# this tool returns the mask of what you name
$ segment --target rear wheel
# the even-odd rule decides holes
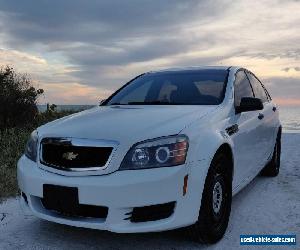
[[[206,178],[198,220],[195,224],[187,228],[189,234],[195,241],[206,243],[215,243],[222,238],[227,228],[231,209],[232,189],[232,182],[231,169],[229,172],[228,161],[224,153],[220,153],[214,157]]]
[[[277,136],[276,142],[274,148],[272,157],[271,161],[267,164],[261,172],[261,175],[265,176],[274,177],[278,175],[279,174],[280,166],[281,148],[281,136],[280,131]]]

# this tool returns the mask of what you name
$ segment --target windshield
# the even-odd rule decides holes
[[[123,87],[109,98],[107,100],[103,105],[178,105],[218,105],[223,101],[228,72],[227,70],[211,70],[199,70],[172,72],[147,73],[136,78]]]

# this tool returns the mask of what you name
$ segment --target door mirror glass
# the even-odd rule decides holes
[[[243,97],[241,100],[240,105],[237,107],[236,108],[237,113],[245,112],[249,111],[262,110],[263,108],[263,103],[261,99],[252,97]]]

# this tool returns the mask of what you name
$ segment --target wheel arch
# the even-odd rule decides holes
[[[229,172],[231,176],[231,179],[233,179],[234,173],[234,161],[233,152],[230,144],[226,142],[224,142],[224,143],[220,145],[218,149],[216,151],[214,155],[214,158],[217,154],[222,153],[224,153],[228,158],[228,166],[226,163],[226,167]]]

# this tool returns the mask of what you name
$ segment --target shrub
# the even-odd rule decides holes
[[[23,154],[26,142],[31,132],[37,127],[51,121],[75,112],[73,111],[56,111],[56,104],[48,105],[47,112],[39,113],[37,107],[37,99],[44,91],[41,89],[35,89],[32,85],[30,78],[26,75],[18,74],[10,66],[5,68],[0,68],[0,201],[5,197],[16,195],[18,191],[18,188],[16,178],[16,165],[18,160],[21,156]]]
[[[38,98],[44,91],[41,89],[37,89],[33,87],[30,78],[25,74],[19,74],[15,72],[13,68],[6,66],[8,67],[0,68],[0,129],[18,127],[23,127],[32,122],[36,117],[38,115],[38,111],[36,103]]]

